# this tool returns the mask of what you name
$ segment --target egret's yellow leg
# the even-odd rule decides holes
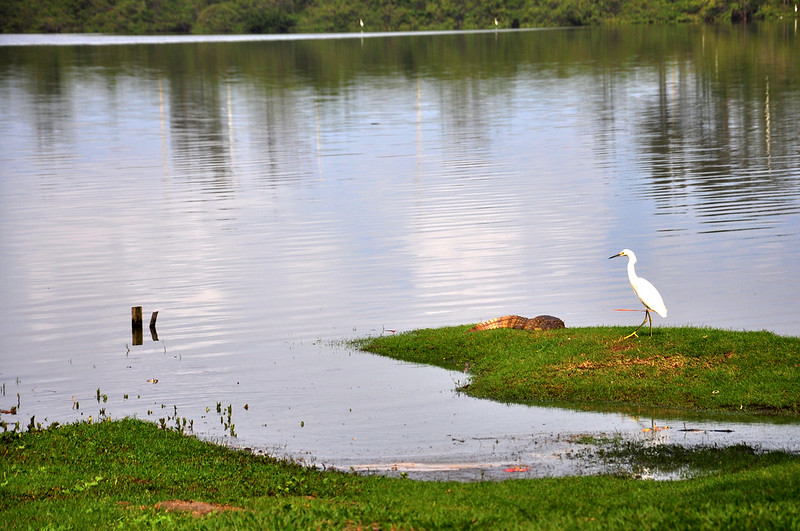
[[[649,320],[650,322],[650,335],[652,338],[652,319],[649,314],[649,310],[647,309],[645,310],[646,316],[642,323],[638,326],[636,330],[630,334],[624,337],[623,339],[627,339],[633,337],[639,337],[637,333],[640,328]]]

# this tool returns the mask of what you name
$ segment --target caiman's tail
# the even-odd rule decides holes
[[[548,315],[540,315],[533,318],[528,318],[516,315],[509,315],[488,320],[480,323],[471,328],[469,332],[503,328],[527,330],[548,330],[565,328],[564,322],[560,319],[556,317]]]

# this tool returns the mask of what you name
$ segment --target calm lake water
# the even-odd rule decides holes
[[[637,271],[658,286],[670,311],[668,319],[654,318],[655,325],[693,325],[800,335],[800,67],[797,25],[788,24],[714,27],[693,26],[434,34],[257,38],[209,38],[66,36],[0,36],[0,410],[19,405],[18,416],[1,415],[6,422],[61,422],[131,415],[170,425],[185,417],[198,435],[329,466],[382,469],[403,461],[398,469],[456,478],[501,477],[506,464],[530,466],[530,476],[593,471],[587,463],[565,458],[575,435],[613,433],[637,438],[653,422],[671,425],[657,440],[800,449],[798,424],[760,424],[738,418],[669,420],[640,415],[512,406],[471,399],[453,391],[468,375],[384,359],[348,348],[339,340],[403,330],[470,323],[506,314],[561,316],[569,326],[638,324],[642,315],[614,310],[640,307],[627,281],[624,260],[606,260],[626,246],[637,251]],[[158,312],[158,339],[132,345],[130,307]],[[685,423],[704,432],[678,432]]]

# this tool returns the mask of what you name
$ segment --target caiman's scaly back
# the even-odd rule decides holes
[[[523,330],[544,330],[561,329],[565,328],[564,322],[560,319],[556,317],[548,315],[540,315],[533,318],[528,318],[516,315],[508,315],[481,322],[473,327],[468,331],[478,331],[502,328],[518,329]]]

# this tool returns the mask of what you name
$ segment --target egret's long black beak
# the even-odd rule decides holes
[[[622,255],[622,253],[619,253],[609,257],[609,259],[611,259]]]

